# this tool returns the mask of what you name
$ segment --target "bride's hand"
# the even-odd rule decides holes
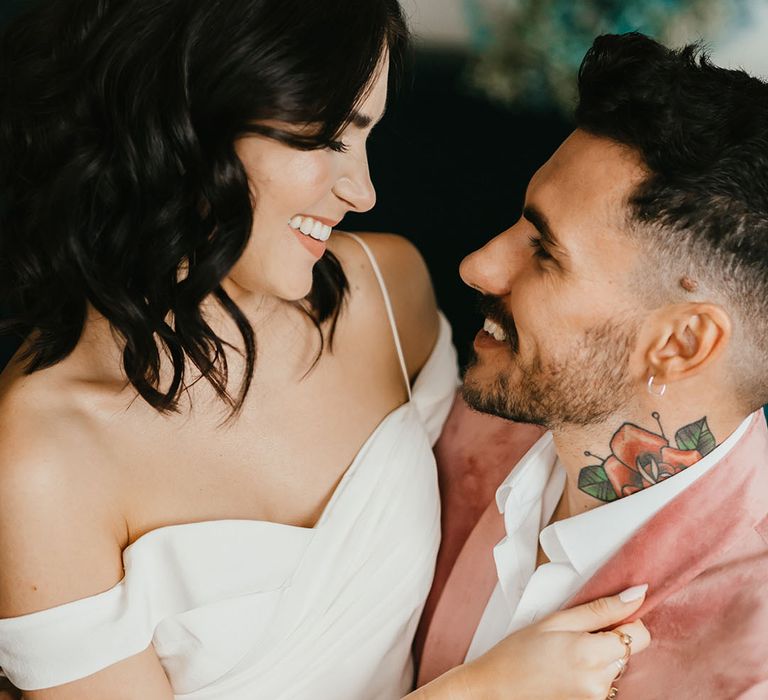
[[[619,636],[611,632],[594,632],[615,625],[638,609],[644,598],[644,594],[626,604],[617,596],[601,599],[567,610],[558,612],[508,637],[481,657],[466,665],[468,686],[473,692],[472,698],[524,698],[528,700],[605,700],[609,693],[612,681],[620,671],[619,661],[624,656],[625,647]],[[633,654],[643,650],[650,644],[650,635],[641,620],[615,628],[631,636]]]
[[[414,700],[494,700],[498,698],[521,700],[604,700],[609,694],[612,682],[621,668],[619,661],[624,656],[625,646],[618,634],[594,631],[612,627],[637,611],[645,598],[643,592],[633,600],[624,603],[618,595],[601,599],[557,613],[512,634],[482,656],[447,673],[413,694]],[[650,635],[640,620],[614,628],[631,636],[633,655],[643,650],[650,644]],[[638,589],[629,589],[637,596]]]

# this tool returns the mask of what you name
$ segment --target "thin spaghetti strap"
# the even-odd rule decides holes
[[[393,336],[397,353],[407,390],[409,401],[412,397],[410,381],[406,365],[391,303],[387,288],[379,267],[375,257],[369,246],[356,234],[345,232],[345,234],[356,241],[363,249],[368,257],[379,284],[385,304],[386,310]]]

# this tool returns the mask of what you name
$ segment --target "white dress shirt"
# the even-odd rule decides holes
[[[547,526],[563,493],[566,480],[565,470],[557,455],[551,432],[545,433],[530,449],[497,490],[496,501],[504,520],[506,535],[494,548],[498,582],[485,609],[466,656],[467,662],[477,658],[509,634],[557,610],[589,580],[631,537],[637,530],[671,500],[724,458],[744,434],[752,416],[748,416],[723,443],[692,466],[652,487]],[[550,561],[536,568],[538,542]]]

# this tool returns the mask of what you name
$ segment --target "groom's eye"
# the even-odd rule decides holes
[[[551,259],[552,257],[547,251],[543,245],[541,238],[531,235],[529,238],[529,245],[533,248],[534,252],[534,256],[540,259]]]

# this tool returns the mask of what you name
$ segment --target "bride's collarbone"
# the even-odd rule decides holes
[[[384,418],[405,400],[402,374],[393,347],[390,327],[367,319],[359,304],[351,317],[340,322],[332,350],[327,346],[316,364],[298,371],[297,355],[275,352],[267,339],[259,347],[252,384],[242,410],[228,421],[226,406],[218,400],[203,380],[189,397],[191,410],[163,416],[140,402],[113,426],[116,430],[108,444],[126,467],[133,515],[130,531],[139,535],[158,527],[202,520],[248,519],[266,520],[304,526],[314,521],[361,447]]]
[[[163,525],[206,520],[244,519],[269,521],[306,527],[314,523],[361,447],[384,418],[401,403],[398,393],[359,391],[353,386],[330,394],[294,387],[281,393],[276,392],[246,406],[237,419],[222,427],[187,425],[183,430],[154,435],[153,460],[141,462],[141,474],[131,500],[145,504],[131,531],[142,533]],[[147,489],[156,495],[149,502],[146,498]]]

